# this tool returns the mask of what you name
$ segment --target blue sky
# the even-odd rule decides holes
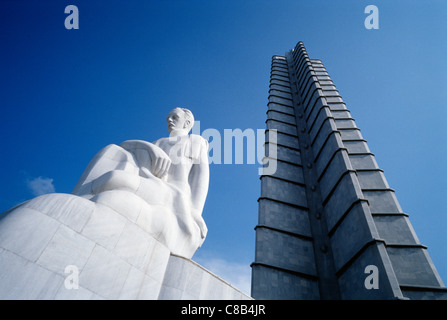
[[[446,189],[447,128],[446,124],[447,42],[447,1],[297,1],[228,1],[142,1],[33,1],[1,0],[0,5],[0,135],[3,153],[0,162],[0,212],[44,192],[70,193],[90,160],[105,145],[131,139],[153,141],[167,134],[164,118],[176,106],[191,108],[202,129],[213,128],[223,133],[224,129],[264,129],[271,56],[284,53],[303,40],[310,56],[322,60],[368,143],[404,211],[408,214],[421,243],[425,244],[443,280],[447,282],[447,253],[445,249],[447,218],[445,207]],[[244,290],[249,286],[250,264],[254,259],[255,231],[260,184],[257,164],[211,164],[210,188],[203,215],[208,225],[208,238],[193,258]],[[364,7],[374,3],[379,9],[379,30],[366,30]],[[65,30],[65,5],[79,6],[79,30]]]

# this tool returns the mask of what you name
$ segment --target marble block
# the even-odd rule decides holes
[[[248,296],[198,264],[191,260],[171,254],[160,293],[159,299],[164,300],[249,300],[253,298]]]
[[[190,259],[172,254],[169,248],[155,238],[140,225],[144,222],[108,207],[75,195],[59,194],[48,194],[28,201],[0,215],[0,299],[16,299],[47,300],[60,299],[67,300],[138,299],[142,300],[165,299],[250,299],[250,298]],[[66,284],[67,280],[72,279],[74,274],[66,271],[68,266],[76,268],[77,288]]]

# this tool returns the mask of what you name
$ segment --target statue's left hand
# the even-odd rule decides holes
[[[166,174],[167,174],[171,165],[171,160],[167,154],[161,148],[157,147],[153,148],[152,148],[150,156],[151,156],[152,164],[152,173],[157,177],[161,178]]]

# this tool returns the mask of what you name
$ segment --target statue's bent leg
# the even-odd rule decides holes
[[[92,183],[106,173],[111,171],[118,170],[130,172],[138,172],[138,169],[133,158],[132,154],[117,145],[111,144],[100,150],[90,162],[77,184],[72,193],[81,196],[91,196],[93,192],[92,189]]]
[[[96,179],[92,182],[92,190],[94,194],[97,194],[109,190],[127,190],[133,192],[137,190],[140,184],[140,178],[138,175],[132,174],[122,170],[114,170],[105,173]]]

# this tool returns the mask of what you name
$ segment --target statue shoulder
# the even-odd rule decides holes
[[[193,145],[197,144],[206,147],[208,147],[208,141],[206,139],[199,135],[195,134],[189,134],[190,138]]]
[[[208,153],[208,141],[199,135],[194,134],[190,134],[189,136],[188,143],[185,149],[185,155],[190,158],[196,160]]]

